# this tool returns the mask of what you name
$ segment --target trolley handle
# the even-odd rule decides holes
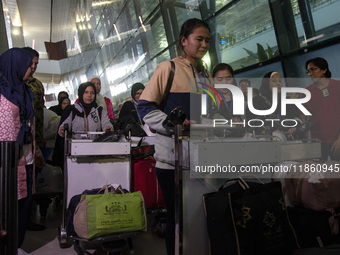
[[[66,232],[66,219],[67,199],[67,162],[68,146],[68,142],[67,140],[68,138],[69,124],[65,123],[64,126],[64,145],[63,143],[64,149],[64,153],[63,157],[64,161],[64,167],[63,171],[64,175],[64,181],[63,200],[63,207],[62,222],[60,228],[61,233],[60,235],[64,237],[60,239],[60,242],[64,244],[67,240],[67,238],[65,238]]]
[[[67,142],[69,129],[69,124],[65,123],[67,124],[64,124],[64,162],[65,162],[68,150]]]
[[[186,117],[186,116],[184,108],[185,107],[179,106],[172,110],[164,121],[163,124],[164,127],[173,128],[177,125],[182,125]]]
[[[68,132],[69,131],[69,124],[67,123],[64,124],[64,132]],[[66,133],[65,134],[66,134]],[[66,135],[65,135],[66,136]]]

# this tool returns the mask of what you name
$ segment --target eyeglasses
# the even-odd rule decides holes
[[[242,83],[244,84],[240,84],[240,87],[249,87],[249,84],[247,83]]]
[[[311,67],[313,68],[307,69],[306,74],[310,74],[308,73],[313,72],[316,70],[321,68],[315,67]]]

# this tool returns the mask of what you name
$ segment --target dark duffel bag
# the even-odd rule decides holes
[[[99,192],[100,188],[95,188],[97,189],[87,190],[86,190],[81,194],[75,195],[72,197],[70,201],[67,209],[66,226],[66,232],[68,236],[77,236],[77,235],[74,229],[73,219],[75,210],[81,199],[82,194],[92,194],[96,194]]]
[[[73,218],[75,210],[80,201],[81,197],[81,194],[80,194],[72,197],[70,201],[67,209],[66,226],[66,232],[68,236],[77,236],[77,235],[74,229]]]
[[[280,182],[261,183],[245,181],[244,178],[240,178],[227,181],[217,192],[209,193],[203,195],[211,253],[213,255],[231,255],[235,254],[250,255],[265,255],[280,254],[284,255],[291,254],[298,246],[295,233],[289,221]]]

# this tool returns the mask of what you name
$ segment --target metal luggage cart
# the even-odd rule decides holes
[[[73,196],[80,194],[85,190],[89,190],[101,187],[107,184],[119,184],[125,189],[130,190],[131,184],[131,172],[130,151],[131,141],[117,142],[93,142],[92,138],[96,135],[104,134],[101,132],[91,132],[83,133],[80,137],[78,132],[77,138],[81,137],[84,139],[75,139],[68,137],[67,127],[65,127],[64,150],[64,184],[62,221],[59,228],[58,233],[59,244],[62,249],[73,245],[77,254],[86,254],[82,247],[91,246],[100,247],[109,254],[120,254],[127,246],[132,250],[132,242],[131,238],[141,232],[140,231],[121,233],[95,238],[90,240],[71,235],[67,233],[66,225],[68,205]]]

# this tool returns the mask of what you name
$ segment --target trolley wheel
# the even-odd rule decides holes
[[[156,235],[162,238],[165,238],[166,230],[166,213],[158,213],[155,217],[152,226],[152,232],[158,234]]]
[[[163,222],[159,221],[155,223],[154,224],[152,227],[152,232],[156,233],[160,238],[165,238],[166,228],[166,222]]]
[[[125,239],[121,239],[119,240],[108,242],[104,242],[102,246],[102,249],[107,252],[108,255],[118,255],[122,254],[122,251],[126,248],[127,244],[127,242]]]
[[[58,228],[58,233],[59,247],[62,248],[62,249],[71,247],[73,243],[73,241],[69,240],[68,236],[67,235],[66,230],[60,226]]]
[[[72,246],[68,244],[70,243],[60,243],[59,241],[59,246],[62,250],[63,249],[71,247]]]
[[[84,250],[80,247],[80,244],[78,240],[77,239],[74,243],[74,249],[77,253],[77,255],[85,255],[85,254]]]

